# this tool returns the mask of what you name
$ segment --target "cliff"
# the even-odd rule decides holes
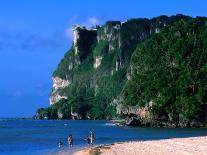
[[[156,58],[157,61],[161,57],[160,53],[164,54],[168,53],[162,53],[163,50],[169,51],[171,47],[163,49],[154,55],[153,55],[153,51],[158,49],[163,40],[169,45],[173,45],[174,41],[169,37],[170,42],[164,37],[159,40],[152,47],[148,40],[156,38],[156,36],[163,35],[163,31],[173,28],[172,32],[170,30],[169,34],[175,31],[176,35],[179,36],[181,32],[176,30],[172,25],[181,20],[184,21],[192,21],[191,17],[179,15],[169,17],[167,16],[162,16],[150,19],[131,19],[124,22],[116,21],[108,21],[105,25],[90,29],[76,25],[73,30],[74,36],[73,46],[71,48],[65,55],[58,66],[53,75],[53,88],[50,99],[51,105],[49,114],[51,118],[72,118],[74,111],[79,119],[108,119],[117,117],[117,114],[126,117],[136,124],[153,125],[160,118],[166,118],[166,122],[170,121],[172,113],[167,111],[166,114],[162,115],[155,112],[154,108],[159,102],[152,97],[148,97],[145,101],[142,97],[142,93],[138,93],[140,88],[145,82],[144,80],[138,85],[139,78],[143,79],[137,76],[139,69],[143,71],[146,67],[151,68],[156,65],[156,61],[151,62],[151,59],[145,59],[145,53],[152,53],[148,58]],[[142,52],[136,52],[146,43],[152,49],[142,48]],[[170,65],[176,65],[176,61],[172,61]],[[149,88],[148,92],[153,92],[153,88]],[[175,56],[171,55],[167,60]],[[140,58],[143,62],[142,63],[138,61]],[[150,83],[150,87],[154,84]],[[157,92],[158,96],[161,94]],[[148,66],[148,62],[151,66]],[[137,59],[137,54],[139,58]]]
[[[169,25],[178,20],[182,18],[190,18],[179,14],[178,16],[166,17],[168,16],[161,16],[156,18],[150,19],[132,19],[121,23],[120,21],[111,21],[107,22],[104,26],[99,27],[99,26],[95,29],[89,29],[83,28],[77,25],[73,28],[74,36],[73,47],[65,54],[64,58],[61,62],[58,67],[55,71],[53,75],[53,83],[54,81],[53,89],[51,97],[51,104],[58,102],[62,98],[60,97],[66,98],[70,94],[64,95],[63,89],[73,88],[72,87],[69,83],[76,83],[80,77],[84,78],[84,82],[86,81],[90,82],[86,85],[91,85],[94,89],[98,87],[97,82],[98,82],[97,77],[105,77],[112,76],[116,72],[123,69],[126,70],[130,60],[131,56],[137,45],[143,41],[148,38],[153,34],[159,32],[160,28]],[[82,76],[81,74],[86,74],[94,74],[87,78]]]
[[[132,56],[128,71],[130,78],[125,85],[120,96],[121,107],[119,111],[121,113],[133,117],[127,121],[139,124],[158,126],[185,127],[200,127],[207,126],[207,104],[206,99],[207,95],[206,90],[206,78],[204,77],[207,71],[206,67],[207,49],[206,45],[207,27],[207,18],[198,17],[195,19],[178,21],[174,24],[172,26],[163,28],[160,32],[144,42],[142,44],[138,45]]]

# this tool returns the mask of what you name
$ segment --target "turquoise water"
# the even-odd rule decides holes
[[[106,121],[75,121],[69,120],[65,121],[51,120],[27,120],[5,119],[0,119],[0,155],[27,155],[52,154],[62,150],[58,150],[58,144],[59,140],[63,141],[64,145],[64,149],[68,149],[67,142],[67,138],[68,134],[72,134],[74,139],[74,146],[71,152],[76,149],[78,149],[81,147],[87,147],[84,140],[83,141],[84,136],[88,135],[90,130],[94,130],[95,136],[95,144],[106,144],[116,142],[120,142],[132,140],[153,140],[170,138],[183,137],[207,136],[207,129],[178,129],[156,128],[139,128],[121,127],[115,126],[111,123]]]

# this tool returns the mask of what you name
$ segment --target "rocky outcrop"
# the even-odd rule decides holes
[[[59,111],[58,110],[57,116],[58,114],[58,119],[63,119],[63,113]]]
[[[141,126],[142,123],[140,119],[136,117],[127,117],[125,120],[125,125],[130,126]]]
[[[135,106],[124,106],[121,104],[121,100],[117,100],[117,99],[113,101],[113,105],[114,103],[116,106],[117,113],[120,115],[124,115],[126,117],[125,122],[126,125],[131,126],[150,125],[151,121],[152,123],[153,118],[152,114],[150,112],[150,108],[152,107],[153,103],[151,100],[147,105],[143,106],[145,107]]]
[[[41,109],[37,109],[39,110],[37,111],[35,116],[33,117],[36,119],[45,119],[45,120],[49,119],[49,116],[48,111],[47,111],[43,108],[39,108]]]
[[[153,102],[150,102],[147,106],[143,107],[135,106],[131,106],[125,107],[120,104],[118,100],[116,100],[117,113],[123,116],[125,116],[125,121],[121,123],[128,126],[144,126],[163,127],[173,127],[171,128],[180,127],[184,128],[187,127],[207,127],[207,124],[199,121],[196,119],[194,119],[190,120],[185,117],[183,116],[185,115],[180,114],[177,116],[176,116],[172,113],[167,114],[169,115],[162,115],[156,116],[158,115],[153,115],[150,111],[151,108],[153,104]],[[174,118],[177,117],[177,119]]]
[[[95,69],[99,67],[101,64],[102,58],[104,57],[98,56],[100,57],[96,57],[95,60],[94,67]]]
[[[107,40],[109,43],[109,51],[111,51],[117,49],[121,47],[121,37],[120,33],[121,27],[121,22],[117,21],[113,21],[111,22],[107,22],[104,28],[104,33],[101,38],[103,39],[101,40]]]
[[[44,114],[42,115],[38,113],[37,112],[34,118],[35,119],[41,119],[48,120],[49,119],[48,114]]]
[[[62,99],[67,99],[67,96],[63,96],[59,94],[59,90],[64,88],[70,85],[71,83],[71,81],[62,79],[58,77],[54,77],[52,78],[53,80],[53,89],[52,93],[50,97],[50,103],[51,105],[57,102]]]
[[[75,25],[73,29],[72,29],[74,34],[73,47],[74,45],[75,56],[78,56],[80,60],[80,62],[84,60],[91,51],[92,49],[91,50],[92,45],[96,42],[97,38],[97,29],[89,29],[83,28],[78,25]]]
[[[62,79],[58,77],[51,78],[53,79],[53,87],[54,91],[57,91],[58,89],[66,87],[70,85],[71,83],[71,81]]]

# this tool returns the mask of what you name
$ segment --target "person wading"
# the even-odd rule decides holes
[[[69,147],[72,147],[73,145],[73,139],[72,135],[69,135],[68,140]]]
[[[92,146],[94,142],[94,132],[92,131],[90,131],[90,142]]]
[[[90,136],[85,136],[84,140],[85,140],[87,145],[90,145]]]

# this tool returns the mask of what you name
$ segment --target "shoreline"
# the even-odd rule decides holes
[[[173,155],[175,154],[180,155],[190,155],[188,154],[194,155],[192,154],[201,155],[206,155],[207,153],[207,136],[202,136],[200,137],[179,138],[166,139],[156,140],[137,141],[119,142],[104,145],[96,146],[90,148],[86,148],[80,149],[80,150],[73,153],[73,155],[124,155],[156,155],[166,155],[164,154]],[[65,154],[60,154],[62,155],[66,155],[67,153],[66,151]]]

